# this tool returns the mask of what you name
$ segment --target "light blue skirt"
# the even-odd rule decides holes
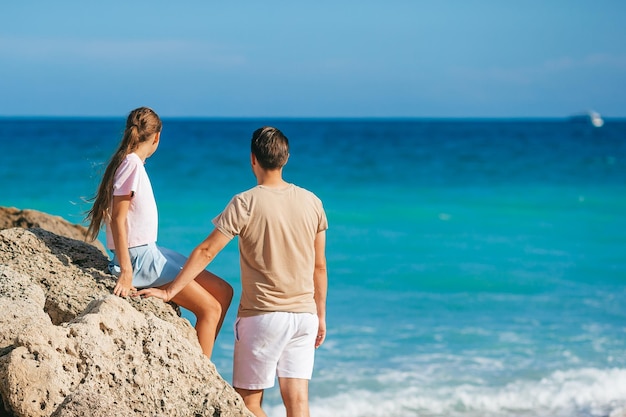
[[[155,242],[150,244],[129,248],[130,257],[133,268],[133,286],[137,288],[156,287],[166,284],[174,280],[186,262],[187,258],[181,254],[166,248],[157,246]],[[119,260],[113,250],[114,258],[109,262],[108,269],[114,275],[119,276],[120,272]]]

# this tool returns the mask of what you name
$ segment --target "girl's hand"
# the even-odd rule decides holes
[[[138,290],[132,286],[132,272],[126,272],[122,271],[118,279],[115,287],[113,291],[114,295],[123,297],[130,296]]]
[[[154,297],[159,298],[165,302],[169,302],[171,298],[170,297],[166,290],[161,289],[157,288],[145,288],[133,294],[134,297],[138,297],[145,298]]]

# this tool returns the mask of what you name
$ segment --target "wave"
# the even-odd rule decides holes
[[[401,389],[372,391],[363,389],[345,392],[323,398],[311,398],[311,415],[319,417],[408,417],[413,416],[448,417],[626,417],[626,369],[604,369],[586,368],[577,370],[557,371],[542,379],[513,381],[502,386],[470,384],[463,384],[455,386],[408,386]],[[280,404],[265,407],[268,415],[284,416],[284,410]]]

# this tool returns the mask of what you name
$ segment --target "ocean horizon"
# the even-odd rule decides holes
[[[327,251],[329,277],[327,342],[316,352],[315,372],[309,388],[312,417],[435,417],[617,417],[626,413],[626,118],[607,118],[601,128],[565,118],[427,118],[164,118],[161,145],[146,165],[159,207],[159,244],[187,255],[212,231],[211,221],[235,194],[256,185],[249,164],[251,131],[263,125],[275,125],[289,137],[292,154],[283,174],[286,180],[315,192],[322,200],[328,216]],[[0,205],[43,211],[81,225],[105,165],[118,144],[124,127],[124,117],[0,117]],[[235,297],[215,347],[213,360],[220,374],[229,382],[232,374],[233,326],[240,289],[237,243],[232,241],[208,268],[234,285]],[[277,387],[266,392],[265,409],[271,416],[285,416]]]

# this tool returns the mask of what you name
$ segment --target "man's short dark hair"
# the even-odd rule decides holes
[[[279,130],[273,127],[265,126],[254,131],[252,136],[251,145],[251,150],[262,168],[270,170],[282,168],[286,163],[289,156],[289,145],[287,137]]]

